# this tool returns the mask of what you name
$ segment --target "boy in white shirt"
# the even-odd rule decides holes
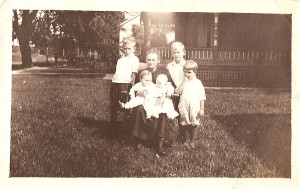
[[[186,54],[185,47],[183,43],[177,41],[177,42],[172,43],[171,47],[171,51],[173,59],[173,61],[167,64],[166,68],[169,72],[173,82],[174,82],[175,86],[175,88],[179,86],[183,80],[184,79],[183,66],[184,65],[186,61],[184,58],[185,54]]]
[[[138,72],[139,64],[139,59],[134,54],[136,47],[136,42],[134,38],[126,38],[123,42],[123,48],[122,46],[123,55],[117,62],[116,69],[115,73],[112,79],[110,95],[110,101],[111,117],[110,122],[114,123],[117,117],[117,111],[119,108],[119,101],[125,102],[126,98],[122,95],[122,91],[126,91],[128,92],[131,87],[131,86],[135,84],[135,78]]]

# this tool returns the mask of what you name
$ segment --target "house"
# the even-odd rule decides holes
[[[138,12],[134,13],[130,12],[124,12],[125,16],[125,21],[124,21],[119,25],[120,29],[119,42],[121,43],[125,38],[133,36],[132,35],[132,29],[133,25],[140,25],[140,15],[142,15]]]
[[[184,43],[186,48],[186,59],[192,59],[198,63],[199,67],[198,76],[206,86],[233,86],[256,87],[281,87],[286,88],[291,86],[291,14],[261,14],[239,13],[211,13],[189,12],[166,12],[162,13],[154,12],[141,12],[141,20],[144,26],[144,44],[149,47],[155,47],[159,49],[161,54],[162,62],[168,62],[172,60],[170,49],[170,44],[174,41],[180,41]]]

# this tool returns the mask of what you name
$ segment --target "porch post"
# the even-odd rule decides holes
[[[219,47],[218,40],[218,28],[219,14],[221,13],[214,13],[214,22],[213,37],[213,63],[214,65],[217,61],[218,45]]]
[[[143,13],[144,29],[144,45],[146,48],[150,46],[150,38],[151,30],[150,32],[151,28],[151,19],[149,14],[151,13]]]

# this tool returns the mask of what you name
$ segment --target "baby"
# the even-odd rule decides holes
[[[154,107],[150,108],[147,108],[146,113],[147,111],[147,118],[149,118],[152,116],[156,118],[158,118],[160,113],[166,113],[168,118],[173,119],[179,115],[178,112],[175,111],[171,96],[174,92],[174,88],[168,80],[168,77],[164,74],[159,74],[156,79],[156,87],[155,94],[154,92],[155,98]]]
[[[140,105],[143,105],[145,109],[146,104],[153,103],[155,89],[155,85],[152,81],[152,74],[150,71],[146,70],[145,70],[140,73],[140,81],[131,88],[129,93],[130,97],[130,99],[128,102],[124,103],[123,103],[119,101],[119,103],[122,109],[123,108],[128,109],[136,107]],[[138,94],[140,93],[144,94],[143,96],[135,95]]]

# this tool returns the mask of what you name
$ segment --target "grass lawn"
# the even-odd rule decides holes
[[[105,75],[97,74],[87,75],[71,74],[47,75],[39,74],[13,74],[12,79],[12,103],[10,177],[17,177],[239,177],[291,177],[291,92],[282,90],[244,89],[207,89],[206,114],[203,127],[198,129],[197,142],[197,148],[192,151],[185,150],[179,141],[173,148],[168,149],[168,156],[157,158],[153,149],[146,144],[141,149],[137,149],[126,141],[127,136],[120,124],[118,129],[111,133],[109,122],[109,97],[110,81],[101,79]]]

